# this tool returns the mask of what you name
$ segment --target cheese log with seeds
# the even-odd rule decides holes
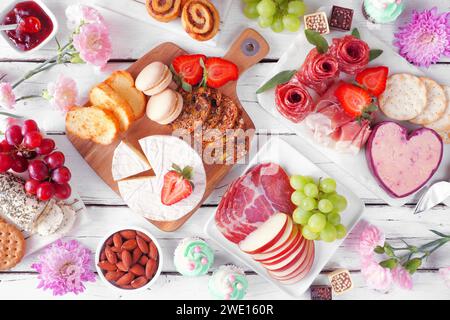
[[[119,133],[119,122],[111,112],[101,107],[95,106],[91,107],[72,107],[66,115],[66,130],[71,133],[83,139],[88,139],[100,144],[106,145],[112,143]]]

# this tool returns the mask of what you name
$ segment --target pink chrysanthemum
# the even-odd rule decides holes
[[[374,249],[378,246],[384,246],[385,238],[384,234],[375,226],[369,225],[361,232],[359,246],[358,250],[362,257],[371,257],[374,253]]]
[[[103,23],[92,23],[81,26],[79,33],[73,35],[73,44],[75,48],[79,53],[82,60],[97,67],[103,68],[107,64],[112,52],[112,47],[108,29]]]
[[[104,19],[102,15],[94,8],[86,5],[79,4],[75,4],[67,7],[65,12],[67,19],[67,25],[70,30],[75,30],[83,24],[96,23],[100,23],[104,24]]]
[[[439,271],[439,273],[442,277],[446,285],[450,288],[450,267],[445,267],[447,268],[441,268]]]
[[[413,11],[412,18],[410,22],[404,26],[399,28],[399,32],[394,35],[396,39],[394,43],[399,49],[399,53],[411,63],[418,66],[428,67],[439,60],[442,55],[450,56],[450,12],[439,14],[436,7],[429,10],[425,10],[421,12]]]
[[[90,270],[91,262],[91,251],[84,247],[74,240],[67,242],[58,240],[45,249],[44,255],[39,256],[39,262],[30,266],[39,273],[38,277],[40,281],[38,288],[49,289],[53,290],[53,295],[63,295],[72,292],[76,294],[83,292],[85,289],[83,282],[95,282],[95,274]]]
[[[67,112],[70,107],[74,106],[77,102],[78,92],[76,83],[73,79],[60,75],[56,82],[52,82],[48,84],[47,91],[44,95],[45,98],[49,99],[53,106],[60,110],[63,113]]]
[[[403,289],[410,290],[413,288],[413,283],[411,275],[407,270],[400,266],[398,266],[392,270],[392,276],[394,281],[399,287]]]
[[[390,269],[380,266],[378,262],[370,258],[366,258],[362,263],[361,272],[364,279],[369,288],[377,290],[384,292],[388,291],[391,287],[393,282],[393,277]]]
[[[7,82],[1,82],[0,85],[0,107],[3,107],[9,109],[13,109],[15,105],[16,99],[13,89],[11,84]]]

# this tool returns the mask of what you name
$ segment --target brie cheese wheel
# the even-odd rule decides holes
[[[112,161],[112,176],[115,181],[121,180],[137,174],[151,169],[150,164],[142,153],[127,142],[122,141],[115,149]]]
[[[171,221],[179,219],[194,209],[200,202],[204,195],[206,187],[206,175],[202,160],[198,153],[185,142],[176,137],[168,136],[151,136],[138,140],[145,155],[149,161],[155,173],[155,176],[130,178],[118,182],[119,191],[126,204],[135,212],[140,214],[149,219],[159,221]],[[164,175],[171,170],[174,163],[182,168],[189,166],[193,167],[192,175],[193,193],[181,201],[170,206],[162,205],[161,198],[161,192],[164,182]]]

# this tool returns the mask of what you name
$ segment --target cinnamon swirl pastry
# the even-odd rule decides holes
[[[220,20],[219,14],[215,6],[209,0],[187,0],[182,9],[182,24],[186,32],[193,38],[199,41],[205,41],[214,37],[218,33]]]
[[[177,19],[181,11],[181,6],[182,0],[146,0],[146,5],[148,13],[155,19],[162,22],[168,22]]]

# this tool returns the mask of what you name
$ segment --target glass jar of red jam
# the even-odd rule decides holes
[[[2,23],[4,25],[15,24],[19,24],[19,27],[14,30],[4,31],[9,39],[19,50],[28,51],[36,47],[49,37],[52,32],[54,27],[51,19],[43,9],[35,1],[24,1],[16,4],[4,17]]]

